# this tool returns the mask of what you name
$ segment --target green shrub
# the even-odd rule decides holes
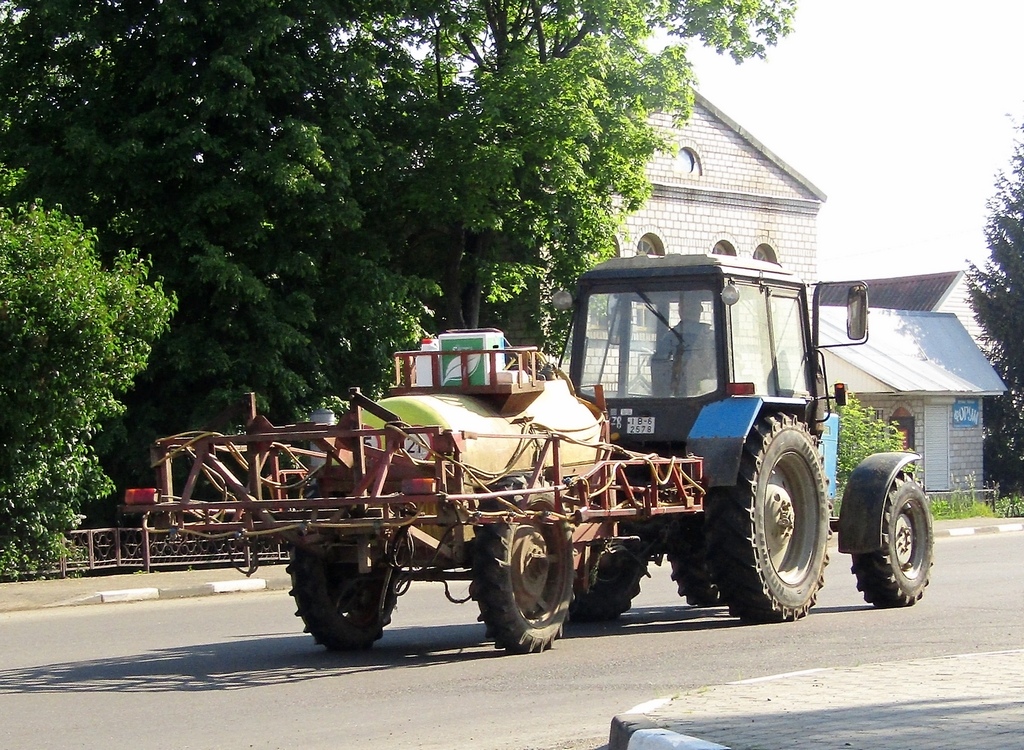
[[[1003,518],[1020,518],[1024,517],[1024,496],[1018,495],[1011,495],[1013,496],[1000,497],[996,499],[995,503],[997,516]]]
[[[861,405],[858,399],[852,394],[848,394],[846,405],[838,409],[840,424],[838,444],[837,497],[841,496],[850,475],[856,466],[865,458],[875,453],[904,450],[903,437],[895,425],[876,418],[871,410]]]
[[[65,533],[77,526],[83,501],[112,491],[91,446],[101,419],[118,413],[122,407],[117,398],[145,366],[152,342],[166,326],[174,305],[157,284],[146,284],[148,266],[129,255],[120,255],[109,268],[102,265],[95,250],[96,236],[75,219],[34,205],[0,209],[0,579],[16,579],[28,572],[52,568],[59,560],[65,544]],[[0,168],[0,200],[15,181],[11,174]]]
[[[930,505],[934,519],[943,520],[982,517],[991,518],[998,514],[986,503],[968,498],[957,498],[956,495],[939,499],[932,499]]]

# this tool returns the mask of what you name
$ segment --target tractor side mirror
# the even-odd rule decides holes
[[[867,339],[868,331],[868,290],[866,284],[859,283],[849,287],[847,298],[847,334],[849,339],[854,342],[862,343]]]

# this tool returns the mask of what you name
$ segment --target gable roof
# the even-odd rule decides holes
[[[870,317],[870,336],[866,344],[824,350],[834,364],[830,376],[841,375],[854,392],[917,392],[982,395],[999,395],[1007,388],[956,316],[951,313],[874,309]],[[820,340],[823,345],[847,342],[845,308],[821,308]]]
[[[719,109],[698,91],[693,89],[695,104],[703,108],[734,132],[755,150],[803,187],[817,200],[823,203],[828,199],[824,192],[773,152],[734,120]]]
[[[940,307],[963,276],[963,271],[946,272],[904,277],[863,280],[867,284],[871,307],[898,310],[921,311],[935,311]],[[822,289],[821,304],[831,306],[845,306],[844,289],[836,287],[826,287]]]

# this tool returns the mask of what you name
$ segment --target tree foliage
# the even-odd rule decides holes
[[[200,425],[246,391],[256,391],[273,418],[292,419],[325,396],[357,384],[372,392],[385,385],[389,352],[417,338],[420,330],[506,323],[508,309],[529,310],[527,324],[540,336],[535,307],[542,284],[571,285],[581,271],[609,253],[623,216],[648,196],[644,167],[656,149],[672,147],[647,121],[654,108],[686,115],[692,78],[685,54],[687,40],[697,39],[739,59],[760,54],[789,29],[796,0],[358,0],[138,0],[95,3],[78,0],[0,0],[0,158],[26,171],[21,198],[41,196],[98,228],[99,246],[107,259],[136,247],[180,301],[170,333],[158,342],[138,388],[128,396],[129,415],[106,429],[107,465],[129,478],[151,438]],[[656,32],[664,43],[655,51],[649,45]]]
[[[862,405],[854,394],[848,394],[846,405],[838,408],[840,423],[838,446],[837,479],[837,490],[841,493],[854,469],[862,460],[875,453],[905,450],[904,437],[896,425],[876,418],[872,410]]]
[[[1007,491],[1019,492],[1024,490],[1024,351],[1019,338],[1024,326],[1024,140],[1015,146],[1009,171],[998,176],[995,194],[988,204],[989,216],[986,228],[990,257],[984,267],[972,266],[968,274],[971,298],[976,317],[984,332],[982,342],[988,358],[1008,388],[1006,394],[985,400],[985,462],[987,479],[996,481]]]
[[[651,2],[647,0],[599,0],[539,3],[532,0],[464,0],[458,3],[425,3],[400,19],[411,54],[415,117],[405,119],[401,138],[409,150],[408,168],[399,175],[399,213],[405,218],[403,267],[408,269],[426,259],[443,294],[438,311],[438,327],[476,327],[484,316],[493,324],[496,307],[532,291],[534,304],[540,283],[569,286],[583,270],[613,252],[613,239],[625,215],[641,206],[650,191],[644,167],[656,151],[673,146],[647,122],[650,112],[661,109],[685,118],[690,108],[692,78],[683,40],[697,38],[740,59],[761,53],[790,27],[791,2]],[[658,52],[649,48],[655,30],[667,41]]]
[[[95,255],[96,235],[62,212],[22,205],[12,210],[0,209],[0,578],[14,578],[24,571],[45,570],[59,559],[65,532],[77,526],[83,505],[111,489],[90,444],[102,420],[123,410],[117,397],[131,386],[133,378],[144,368],[153,340],[166,326],[173,305],[158,283],[147,284],[148,266],[128,253],[121,253],[106,269]],[[10,176],[0,171],[0,177],[9,187]]]
[[[366,49],[351,28],[360,21],[363,5],[311,0],[180,0],[102,3],[43,0],[16,10],[16,3],[0,2],[0,96],[2,100],[0,151],[11,165],[27,168],[22,194],[57,202],[99,230],[100,246],[108,258],[127,247],[137,247],[180,301],[171,334],[159,341],[139,387],[129,397],[130,418],[108,427],[109,466],[139,482],[148,443],[156,436],[200,425],[247,391],[256,391],[269,412],[289,420],[319,396],[355,383],[377,385],[394,342],[412,337],[419,310],[414,301],[418,281],[395,274],[387,246],[357,234],[363,212],[355,194],[358,187],[373,199],[372,173],[390,170],[374,126],[386,96],[375,70],[391,68],[386,48]]]

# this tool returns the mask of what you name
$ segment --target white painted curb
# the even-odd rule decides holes
[[[730,750],[726,746],[663,729],[641,729],[634,732],[629,738],[627,750]]]
[[[117,590],[98,592],[101,603],[122,602],[137,601],[159,599],[159,589],[155,588],[137,588],[131,589]]]
[[[237,580],[214,582],[207,585],[213,593],[229,593],[234,592],[257,591],[267,589],[267,581],[264,579],[244,579]]]

